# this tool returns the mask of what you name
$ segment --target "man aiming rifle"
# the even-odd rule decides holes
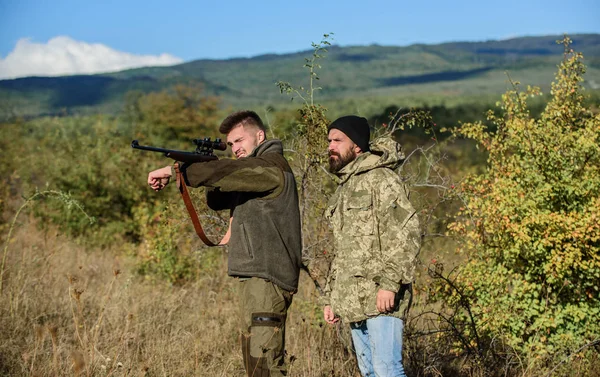
[[[287,374],[284,359],[285,323],[293,294],[297,289],[301,264],[301,226],[295,178],[287,161],[284,157],[282,142],[276,139],[266,140],[266,128],[259,116],[254,111],[239,111],[228,116],[219,127],[236,158],[177,164],[184,185],[195,187],[207,187],[207,205],[214,210],[230,209],[231,219],[228,260],[228,275],[239,279],[238,302],[240,309],[242,354],[247,375],[256,377],[283,376]],[[148,184],[156,191],[162,190],[169,182],[175,171],[171,165],[148,173]]]

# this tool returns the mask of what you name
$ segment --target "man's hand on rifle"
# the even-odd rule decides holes
[[[149,173],[148,178],[148,183],[153,190],[158,191],[162,190],[169,182],[172,175],[171,165],[170,165],[163,168],[155,170]]]

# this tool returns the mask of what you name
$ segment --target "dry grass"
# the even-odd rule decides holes
[[[9,245],[0,302],[0,376],[244,376],[237,335],[236,281],[226,275],[226,253],[221,254],[218,265],[206,271],[202,278],[183,286],[174,286],[154,282],[134,274],[134,261],[125,245],[108,250],[89,250],[62,236],[56,230],[40,231],[33,219],[21,218]],[[299,291],[290,310],[286,335],[290,377],[360,377],[354,358],[349,350],[349,333],[343,328],[323,325],[312,283],[303,272]],[[417,304],[407,325],[405,341],[405,365],[410,376],[484,376],[486,372],[468,359],[452,354],[451,339],[436,330],[434,319],[416,315],[424,309],[417,295]],[[599,376],[590,372],[599,362],[573,359],[563,364],[552,376]],[[507,364],[506,368],[493,374],[524,377],[546,375],[538,371]]]
[[[243,376],[243,371],[237,336],[237,317],[235,301],[235,280],[226,276],[226,254],[222,255],[220,265],[197,281],[184,286],[170,286],[149,281],[133,273],[133,261],[124,250],[87,250],[54,231],[40,231],[31,219],[22,219],[9,244],[3,291],[0,297],[0,331],[3,335],[0,342],[0,375],[27,376]],[[335,328],[320,326],[319,313],[315,308],[314,289],[304,275],[300,291],[294,299],[287,328],[287,349],[290,362],[290,376],[359,376],[353,358],[346,350]]]

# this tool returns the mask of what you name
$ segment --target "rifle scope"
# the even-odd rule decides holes
[[[220,138],[216,138],[213,142],[210,138],[206,137],[202,139],[193,139],[192,141],[197,147],[197,148],[201,150],[208,149],[214,150],[214,149],[223,151],[227,149],[227,145],[224,141],[223,143]]]

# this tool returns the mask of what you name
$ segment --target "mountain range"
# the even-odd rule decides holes
[[[320,101],[333,104],[344,103],[357,107],[362,103],[382,103],[426,101],[432,103],[460,98],[479,98],[492,95],[499,96],[514,80],[529,85],[537,85],[547,90],[563,54],[563,46],[555,42],[563,36],[524,37],[482,42],[457,42],[432,45],[418,44],[407,46],[330,46],[317,63],[322,67],[317,72],[320,89],[317,94]],[[206,94],[220,96],[224,105],[234,107],[280,107],[289,103],[290,97],[280,93],[275,83],[280,80],[288,82],[297,88],[309,86],[309,70],[303,65],[312,57],[313,49],[290,54],[272,54],[223,60],[197,60],[167,67],[147,67],[102,74],[53,77],[29,77],[0,81],[0,120],[18,116],[32,117],[41,115],[101,112],[114,114],[122,108],[125,94],[133,90],[148,92],[167,89],[177,84],[201,84]],[[571,34],[573,49],[584,54],[587,71],[584,86],[593,90],[600,89],[600,34]]]

